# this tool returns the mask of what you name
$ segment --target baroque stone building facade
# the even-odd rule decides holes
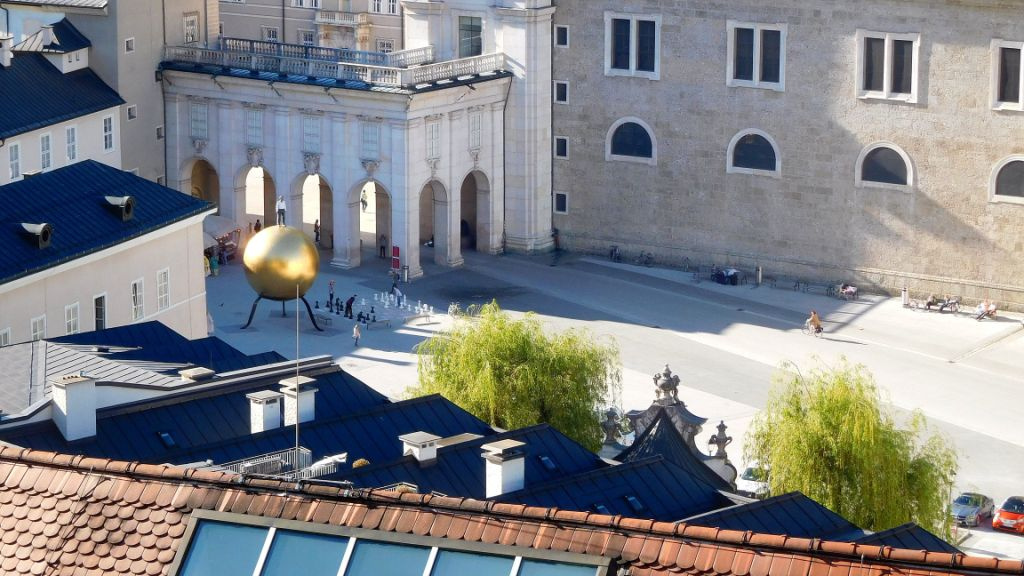
[[[952,1],[868,0],[852,4],[830,0],[733,1],[713,4],[692,0],[657,3],[566,0],[558,2],[553,24],[553,221],[564,248],[605,254],[616,243],[628,257],[642,250],[654,252],[658,261],[679,265],[685,262],[762,268],[770,276],[854,282],[876,289],[947,293],[1024,304],[1022,245],[1024,161],[1021,56],[1024,26],[1017,3],[999,0]]]

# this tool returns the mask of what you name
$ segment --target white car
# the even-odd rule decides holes
[[[769,486],[767,480],[767,472],[755,462],[745,468],[736,481],[737,493],[743,496],[761,499],[767,497],[769,493]]]

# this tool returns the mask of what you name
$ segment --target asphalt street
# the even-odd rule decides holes
[[[896,299],[870,295],[853,302],[790,290],[696,282],[691,275],[678,270],[613,263],[597,258],[572,256],[490,256],[468,253],[464,268],[449,269],[426,264],[424,276],[402,287],[410,302],[433,305],[437,314],[364,332],[358,348],[350,340],[352,323],[337,315],[323,333],[315,331],[303,312],[298,322],[299,355],[331,354],[346,369],[383,393],[400,398],[416,378],[415,344],[451,324],[445,312],[452,301],[464,306],[494,300],[513,314],[532,312],[553,329],[581,328],[616,342],[620,349],[624,376],[623,395],[614,402],[625,409],[644,408],[654,399],[652,376],[667,364],[683,380],[680,396],[694,413],[709,419],[698,442],[703,445],[721,419],[734,439],[727,452],[739,468],[743,463],[742,439],[750,421],[766,401],[772,379],[785,361],[801,370],[846,361],[863,365],[871,372],[900,420],[912,410],[923,411],[934,431],[949,438],[961,454],[957,489],[980,491],[1000,502],[1008,495],[1024,494],[1024,433],[1018,407],[1024,398],[1018,360],[1024,352],[1024,331],[1018,315],[977,322],[968,316],[908,310]],[[281,318],[281,306],[264,302],[249,330],[241,330],[254,297],[238,264],[232,263],[207,280],[208,304],[218,336],[248,353],[273,349],[292,359],[296,354],[295,303],[288,303],[288,317]],[[373,293],[389,288],[386,263],[367,252],[363,267],[349,271],[324,266],[308,298],[312,304],[326,298],[328,280],[336,280],[336,295],[357,294],[371,306]],[[974,529],[961,546],[974,552],[1024,558],[1024,537]],[[801,334],[800,325],[813,308],[826,320],[822,339]]]

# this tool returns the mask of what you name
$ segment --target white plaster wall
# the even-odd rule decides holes
[[[105,110],[7,138],[0,149],[0,185],[10,183],[10,153],[12,145],[19,144],[20,169],[22,174],[41,170],[41,156],[40,139],[42,135],[49,134],[51,138],[51,166],[48,171],[82,161],[91,159],[116,168],[121,168],[120,115],[120,107],[113,107]],[[107,152],[103,148],[103,120],[107,117],[112,117],[114,130],[114,149]],[[71,162],[67,156],[67,146],[66,127],[77,127],[77,158]]]
[[[202,216],[196,216],[139,239],[129,241],[90,256],[0,286],[0,301],[3,305],[0,315],[0,330],[11,328],[11,343],[27,341],[31,336],[31,319],[46,314],[46,337],[65,336],[65,306],[79,302],[79,331],[93,331],[95,323],[93,297],[106,293],[106,326],[113,327],[131,324],[131,283],[141,277],[144,283],[144,321],[158,320],[188,338],[198,338],[207,336],[205,278],[203,258]],[[157,271],[169,268],[170,306],[158,311],[157,286]]]

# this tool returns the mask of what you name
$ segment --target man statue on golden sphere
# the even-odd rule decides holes
[[[242,260],[247,281],[257,294],[257,299],[253,304],[249,319],[243,329],[250,325],[258,303],[263,298],[283,302],[292,300],[301,299],[305,304],[311,320],[316,328],[320,329],[304,296],[312,286],[318,273],[319,255],[311,240],[300,230],[285,226],[268,226],[250,238],[245,249]]]

